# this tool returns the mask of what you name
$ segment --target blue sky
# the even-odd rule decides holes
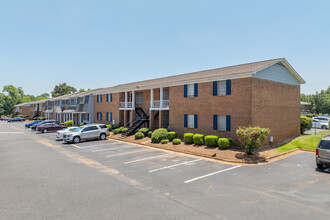
[[[328,87],[330,83],[330,1],[312,1],[292,0],[288,1],[204,0],[196,1],[190,0],[142,1],[60,0],[52,1],[40,0],[18,1],[0,0],[0,88],[9,84],[22,87],[25,93],[37,95],[52,90],[56,84],[65,82],[78,88],[100,88],[130,82],[250,62],[282,57],[286,58],[307,83],[302,86],[302,93],[311,93]]]

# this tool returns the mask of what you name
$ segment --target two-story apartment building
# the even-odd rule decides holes
[[[120,85],[103,89],[95,93],[94,102],[94,116],[95,122],[110,123],[128,126],[148,126],[153,129],[161,127],[165,127],[178,132],[181,136],[187,132],[217,135],[237,139],[236,130],[239,126],[247,126],[251,125],[270,128],[275,143],[291,136],[299,135],[300,129],[299,117],[300,113],[300,84],[306,83],[284,58],[276,59],[227,67],[167,77]]]
[[[75,124],[83,121],[87,123],[104,123],[137,128],[144,126],[154,129],[164,127],[178,132],[180,136],[187,132],[217,135],[237,139],[236,130],[239,126],[257,126],[270,128],[272,137],[275,142],[300,134],[300,85],[305,82],[288,62],[283,58],[275,59],[214,69],[178,75],[131,83],[85,92],[70,94],[33,103],[32,109],[36,109],[38,103],[39,114],[44,116],[48,119],[55,119],[59,121],[74,120]]]

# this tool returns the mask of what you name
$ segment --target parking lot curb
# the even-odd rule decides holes
[[[267,160],[270,160],[275,159],[282,156],[293,153],[294,152],[301,150],[297,148],[286,152],[284,152],[280,154],[268,157]]]

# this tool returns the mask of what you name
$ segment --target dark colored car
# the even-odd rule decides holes
[[[321,139],[316,149],[316,164],[319,169],[321,169],[325,166],[324,165],[330,166],[330,135],[328,136],[326,136]]]
[[[36,131],[39,132],[43,133],[54,132],[59,130],[63,130],[61,129],[66,128],[66,126],[55,124],[57,123],[47,123],[49,124],[45,124],[38,126],[37,125]]]
[[[40,126],[44,124],[53,123],[59,124],[60,123],[55,120],[45,120],[41,122],[40,123],[32,125],[31,128],[32,130],[36,130],[37,126]]]
[[[43,121],[41,120],[35,120],[35,121],[25,124],[26,129],[27,128],[30,128],[31,126],[39,123]]]
[[[8,122],[21,122],[27,120],[25,118],[17,117],[15,118],[13,118],[6,121]]]

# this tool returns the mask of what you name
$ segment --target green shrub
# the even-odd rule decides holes
[[[234,140],[232,138],[227,138],[229,141],[231,146],[234,142]]]
[[[110,132],[112,129],[112,125],[108,124],[106,126]]]
[[[195,134],[193,137],[193,143],[196,145],[204,145],[205,141],[204,140],[205,135],[201,134]]]
[[[310,118],[306,116],[301,115],[300,118],[300,126],[301,134],[303,134],[306,130],[310,130],[312,128],[312,124],[313,122],[312,118]]]
[[[307,114],[306,116],[310,118],[312,118],[316,116],[316,114]]]
[[[121,132],[120,128],[116,128],[118,129],[114,129],[113,132],[114,134],[118,134],[121,133],[120,130]]]
[[[77,125],[81,126],[86,125],[86,123],[84,122],[82,122]]]
[[[193,138],[194,134],[192,133],[185,133],[184,136],[184,142],[187,144],[193,144]]]
[[[181,144],[181,140],[177,138],[175,140],[174,138],[172,142],[173,144],[174,145],[180,145]]]
[[[151,142],[154,143],[159,143],[162,141],[160,140],[167,139],[167,137],[168,133],[166,129],[162,128],[158,129],[157,129],[152,133],[151,138]]]
[[[125,127],[121,129],[121,133],[124,133],[129,129]]]
[[[64,125],[64,122],[60,122],[60,125]]]
[[[141,132],[145,135],[143,136],[147,136],[149,131],[149,129],[147,128],[143,128],[139,129],[139,132]]]
[[[237,136],[238,135],[240,141],[245,148],[247,154],[252,154],[258,150],[261,146],[262,144],[270,134],[270,129],[268,128],[252,127],[250,126],[246,128],[239,127],[236,131]]]
[[[151,138],[153,132],[151,131],[148,132],[148,137]]]
[[[138,139],[143,139],[145,137],[143,133],[142,132],[138,132],[136,134],[135,132],[135,137],[136,141]]]
[[[170,141],[167,139],[163,139],[162,141],[161,139],[161,144],[166,144]]]
[[[36,120],[45,120],[45,117],[41,116],[36,118],[38,119]]]
[[[67,127],[72,127],[74,123],[73,120],[69,120],[65,122],[64,121],[64,125]]]
[[[170,131],[169,133],[168,131],[168,140],[170,141],[174,141],[172,140],[178,137],[178,136],[177,132]]]
[[[219,138],[217,142],[218,142],[218,145],[220,149],[227,149],[229,148],[231,144],[229,138]]]
[[[208,147],[217,147],[218,145],[217,140],[218,142],[219,137],[214,135],[209,135],[205,136],[205,145]]]

